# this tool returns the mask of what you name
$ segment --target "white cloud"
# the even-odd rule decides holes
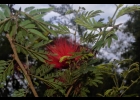
[[[57,16],[61,15],[55,12],[52,11],[48,14],[47,14],[43,17],[45,21],[50,19],[51,17],[56,16]]]

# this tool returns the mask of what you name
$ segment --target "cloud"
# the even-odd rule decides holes
[[[45,21],[50,19],[51,17],[56,16],[57,16],[61,15],[55,12],[52,11],[48,14],[47,14],[43,17]]]

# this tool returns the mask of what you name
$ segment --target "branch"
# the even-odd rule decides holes
[[[15,45],[13,44],[12,39],[9,35],[10,34],[6,34],[6,36],[10,43],[12,49],[14,53],[14,58],[17,62],[18,63],[20,68],[22,69],[23,73],[25,76],[28,82],[29,86],[33,93],[35,97],[38,97],[38,95],[34,87],[30,77],[27,73],[27,72],[24,67],[20,60],[16,51]]]
[[[139,76],[139,78],[132,82],[132,84],[119,96],[122,97],[127,90],[131,88],[129,87],[132,87],[140,78]]]

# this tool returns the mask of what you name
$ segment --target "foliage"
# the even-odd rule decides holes
[[[52,42],[51,35],[57,38],[60,34],[63,35],[67,34],[71,35],[71,33],[76,36],[77,30],[74,33],[70,32],[69,28],[64,25],[58,24],[59,25],[54,25],[50,23],[44,21],[42,18],[45,14],[53,10],[53,8],[48,8],[36,9],[33,7],[29,7],[24,9],[24,13],[21,9],[11,11],[6,4],[1,4],[0,17],[0,34],[4,34],[7,39],[13,52],[11,55],[12,60],[0,60],[0,84],[1,82],[0,88],[5,88],[6,81],[8,81],[7,77],[17,75],[19,74],[23,76],[23,79],[27,81],[27,88],[25,89],[17,88],[12,94],[13,97],[24,97],[31,92],[35,97],[39,97],[37,91],[42,84],[46,86],[46,88],[43,94],[46,97],[85,97],[90,93],[89,88],[93,86],[97,87],[103,83],[103,78],[104,72],[112,76],[116,86],[111,89],[106,90],[103,96],[118,96],[118,93],[122,92],[120,96],[124,96],[125,92],[135,83],[139,81],[139,77],[128,86],[124,84],[119,87],[116,76],[115,67],[116,69],[116,63],[102,64],[95,64],[99,61],[96,55],[96,51],[98,51],[106,45],[110,46],[113,39],[117,40],[118,39],[115,33],[118,27],[115,26],[115,21],[121,16],[128,13],[135,11],[139,11],[139,6],[133,5],[135,6],[121,8],[123,4],[116,5],[116,10],[113,16],[109,19],[107,23],[103,23],[102,20],[97,21],[93,18],[103,12],[99,10],[87,12],[85,8],[81,7],[77,10],[71,10],[68,14],[72,13],[72,12],[77,14],[76,19],[75,17],[76,28],[77,29],[78,25],[86,28],[87,29],[84,35],[81,37],[80,42],[85,44],[92,43],[92,47],[90,48],[81,44],[80,45],[86,48],[88,48],[91,50],[84,50],[80,52],[74,52],[73,56],[67,57],[67,62],[69,65],[69,67],[65,69],[57,69],[52,65],[51,65],[46,62],[48,53],[45,47]],[[122,82],[126,79],[130,72],[139,70],[137,63],[133,63],[127,70],[123,71],[122,76],[124,79]],[[24,63],[21,59],[20,54],[24,55],[25,60]],[[71,60],[78,56],[82,57],[76,61]],[[112,29],[107,32],[106,28],[111,25]],[[64,60],[65,56],[64,56],[58,61],[62,62]],[[31,91],[26,91],[29,89]]]
[[[140,13],[139,11],[137,11],[127,14],[131,17],[130,18],[125,24],[125,28],[123,30],[124,33],[129,37],[132,35],[134,38],[133,42],[128,43],[131,45],[125,49],[127,49],[125,53],[122,54],[122,55],[125,59],[126,57],[129,58],[131,57],[135,62],[140,62],[139,55],[139,51],[138,53],[139,49],[139,36],[140,38],[139,33],[139,25],[138,25],[140,21],[139,19]]]
[[[139,79],[140,79],[139,74],[140,74],[139,71],[139,66],[137,62],[135,63],[130,64],[130,60],[131,62],[132,60],[131,59],[127,59],[120,61],[116,60],[112,63],[113,62],[109,63],[110,68],[106,68],[106,65],[101,65],[98,67],[103,69],[105,70],[101,72],[108,74],[109,74],[112,79],[113,79],[115,86],[114,86],[110,89],[106,90],[103,95],[101,94],[97,94],[98,96],[105,97],[127,97],[136,96],[140,96],[137,93],[133,94],[128,94],[127,92],[131,87],[137,83],[138,83]],[[131,65],[129,65],[129,66],[127,70],[125,70],[120,74],[119,75],[120,78],[121,78],[121,82],[117,81],[120,79],[117,77],[118,76],[116,72],[115,71],[119,65],[126,63]],[[133,73],[137,74],[139,76],[135,79],[132,79],[130,84],[127,84],[128,78],[128,77],[133,75]]]

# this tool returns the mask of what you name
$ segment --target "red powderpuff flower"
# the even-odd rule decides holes
[[[75,42],[71,40],[73,39],[68,40],[66,37],[60,37],[56,39],[53,41],[53,44],[46,45],[48,46],[46,47],[49,53],[47,54],[48,60],[45,61],[49,63],[49,64],[53,64],[55,68],[64,68],[68,67],[68,66],[67,62],[66,64],[67,58],[64,58],[62,62],[60,62],[60,59],[63,57],[72,56],[72,53],[77,52],[81,51],[80,50],[80,46],[79,43],[73,43]],[[78,60],[76,57],[75,60]]]

